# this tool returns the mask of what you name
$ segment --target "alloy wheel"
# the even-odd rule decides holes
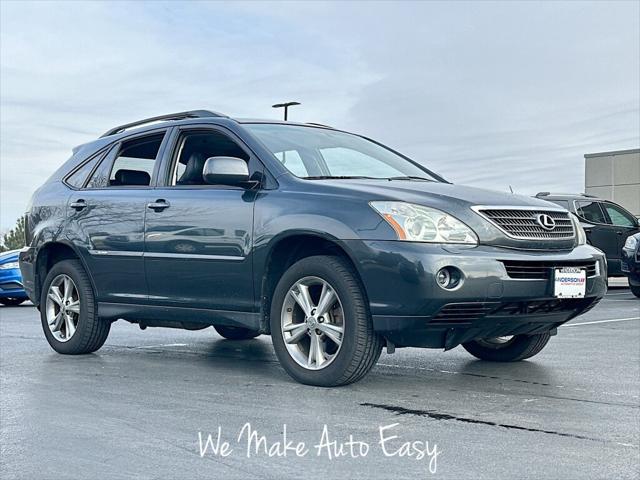
[[[319,370],[325,368],[333,362],[341,348],[343,342],[345,325],[343,307],[336,291],[328,282],[318,277],[309,277],[298,280],[289,290],[284,300],[281,316],[281,331],[287,351],[297,364],[308,370]]]
[[[80,313],[80,300],[77,287],[71,277],[65,274],[60,274],[54,278],[49,287],[46,304],[46,317],[48,326],[51,333],[59,342],[68,342],[73,336],[77,329]]]

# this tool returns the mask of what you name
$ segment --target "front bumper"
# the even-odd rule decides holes
[[[557,252],[523,251],[487,246],[472,247],[435,245],[393,241],[369,241],[365,242],[350,242],[349,246],[358,262],[357,266],[368,296],[375,330],[398,346],[421,346],[447,349],[476,338],[487,338],[505,335],[542,333],[550,330],[593,307],[606,293],[606,261],[603,253],[586,244],[569,251]],[[556,299],[553,290],[552,266],[578,265],[589,266],[585,299]],[[445,266],[457,267],[465,275],[462,284],[454,290],[444,290],[435,283],[435,273]],[[511,269],[513,264],[521,266],[535,265],[541,268],[532,270],[538,275],[517,274]]]
[[[621,258],[621,272],[628,277],[631,285],[640,285],[640,250],[634,250],[623,248]]]
[[[0,270],[0,298],[27,298],[27,295],[24,289],[22,281],[22,277],[19,269],[15,268],[14,269]]]

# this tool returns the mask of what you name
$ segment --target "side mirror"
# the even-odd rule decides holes
[[[249,172],[247,162],[242,159],[234,157],[218,156],[208,158],[204,165],[202,175],[205,182],[212,185],[219,185],[242,186],[249,181]]]

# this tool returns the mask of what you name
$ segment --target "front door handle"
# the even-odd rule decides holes
[[[163,199],[159,199],[154,202],[147,204],[147,207],[157,212],[161,211],[169,207],[170,203]]]
[[[85,200],[81,199],[78,200],[69,204],[70,207],[77,211],[80,211],[87,207]]]

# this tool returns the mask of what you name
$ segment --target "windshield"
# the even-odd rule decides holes
[[[399,155],[373,142],[352,134],[327,129],[294,125],[272,124],[244,124],[250,131],[261,140],[276,158],[292,173],[301,178],[313,179],[332,178],[357,178],[398,179],[440,181],[426,171]]]

